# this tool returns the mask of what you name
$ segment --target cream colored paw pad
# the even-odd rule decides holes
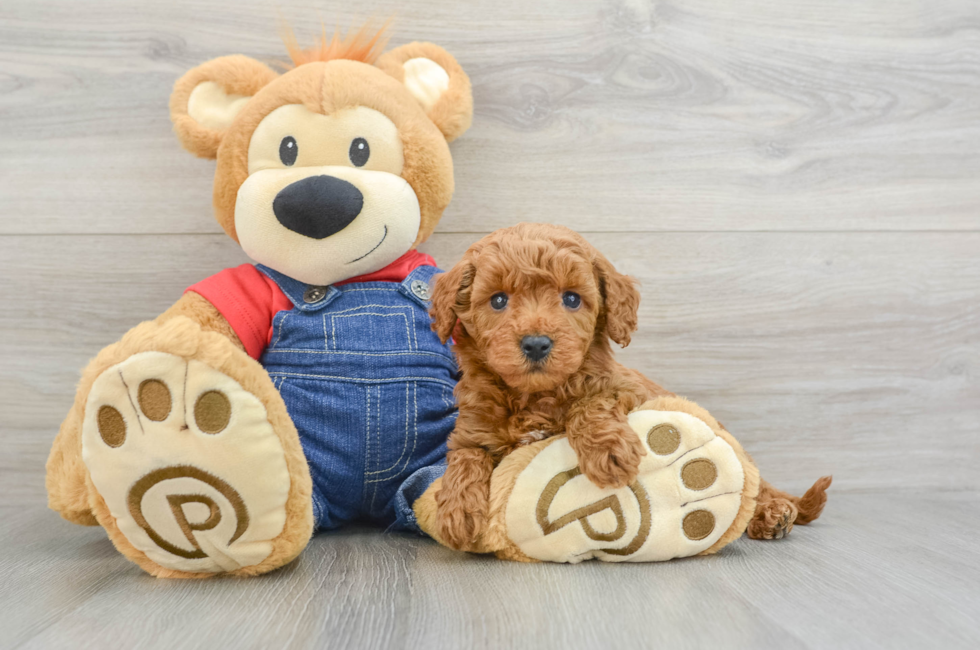
[[[265,406],[233,379],[201,363],[156,351],[136,355],[100,374],[89,395],[82,435],[83,457],[94,484],[126,539],[152,561],[166,568],[189,572],[216,573],[258,564],[272,553],[272,541],[283,531],[290,481],[283,448],[267,418]]]
[[[681,412],[639,411],[631,414],[628,423],[647,448],[637,479],[631,485],[618,489],[597,488],[579,471],[577,457],[564,437],[551,439],[518,475],[504,513],[508,537],[529,557],[543,561],[574,562],[595,558],[606,561],[658,561],[694,555],[711,547],[731,525],[739,511],[745,473],[733,449],[701,420]]]

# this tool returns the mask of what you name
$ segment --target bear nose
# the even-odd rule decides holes
[[[522,352],[527,358],[533,362],[539,362],[545,359],[551,352],[553,340],[546,336],[537,335],[533,336],[526,336],[522,338],[521,345]]]
[[[281,190],[276,196],[273,202],[273,211],[278,221],[286,228],[297,233],[317,240],[326,238],[340,231],[350,224],[359,214],[363,206],[363,195],[353,184],[333,176],[322,175],[308,177],[292,183]]]

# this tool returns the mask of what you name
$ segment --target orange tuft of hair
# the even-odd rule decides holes
[[[301,48],[293,31],[285,21],[281,21],[281,36],[294,67],[309,63],[343,59],[373,64],[383,51],[389,39],[386,32],[391,22],[390,18],[378,30],[374,30],[370,20],[355,31],[352,27],[343,38],[338,28],[328,42],[325,27],[321,25],[322,29],[319,41],[309,48]]]

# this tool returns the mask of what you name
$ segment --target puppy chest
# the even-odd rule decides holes
[[[504,446],[512,449],[524,446],[560,434],[564,432],[564,423],[562,418],[557,417],[546,411],[538,411],[532,410],[515,414],[509,418],[505,434]]]

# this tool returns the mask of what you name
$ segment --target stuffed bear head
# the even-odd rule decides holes
[[[253,260],[306,284],[325,285],[384,268],[430,236],[452,196],[454,184],[449,142],[469,128],[472,117],[471,82],[452,56],[431,43],[411,43],[379,55],[380,35],[361,31],[350,38],[325,41],[312,50],[290,49],[295,67],[280,75],[256,59],[238,55],[217,58],[192,69],[177,81],[169,103],[175,131],[184,147],[200,157],[218,159],[213,189],[216,220]]]

